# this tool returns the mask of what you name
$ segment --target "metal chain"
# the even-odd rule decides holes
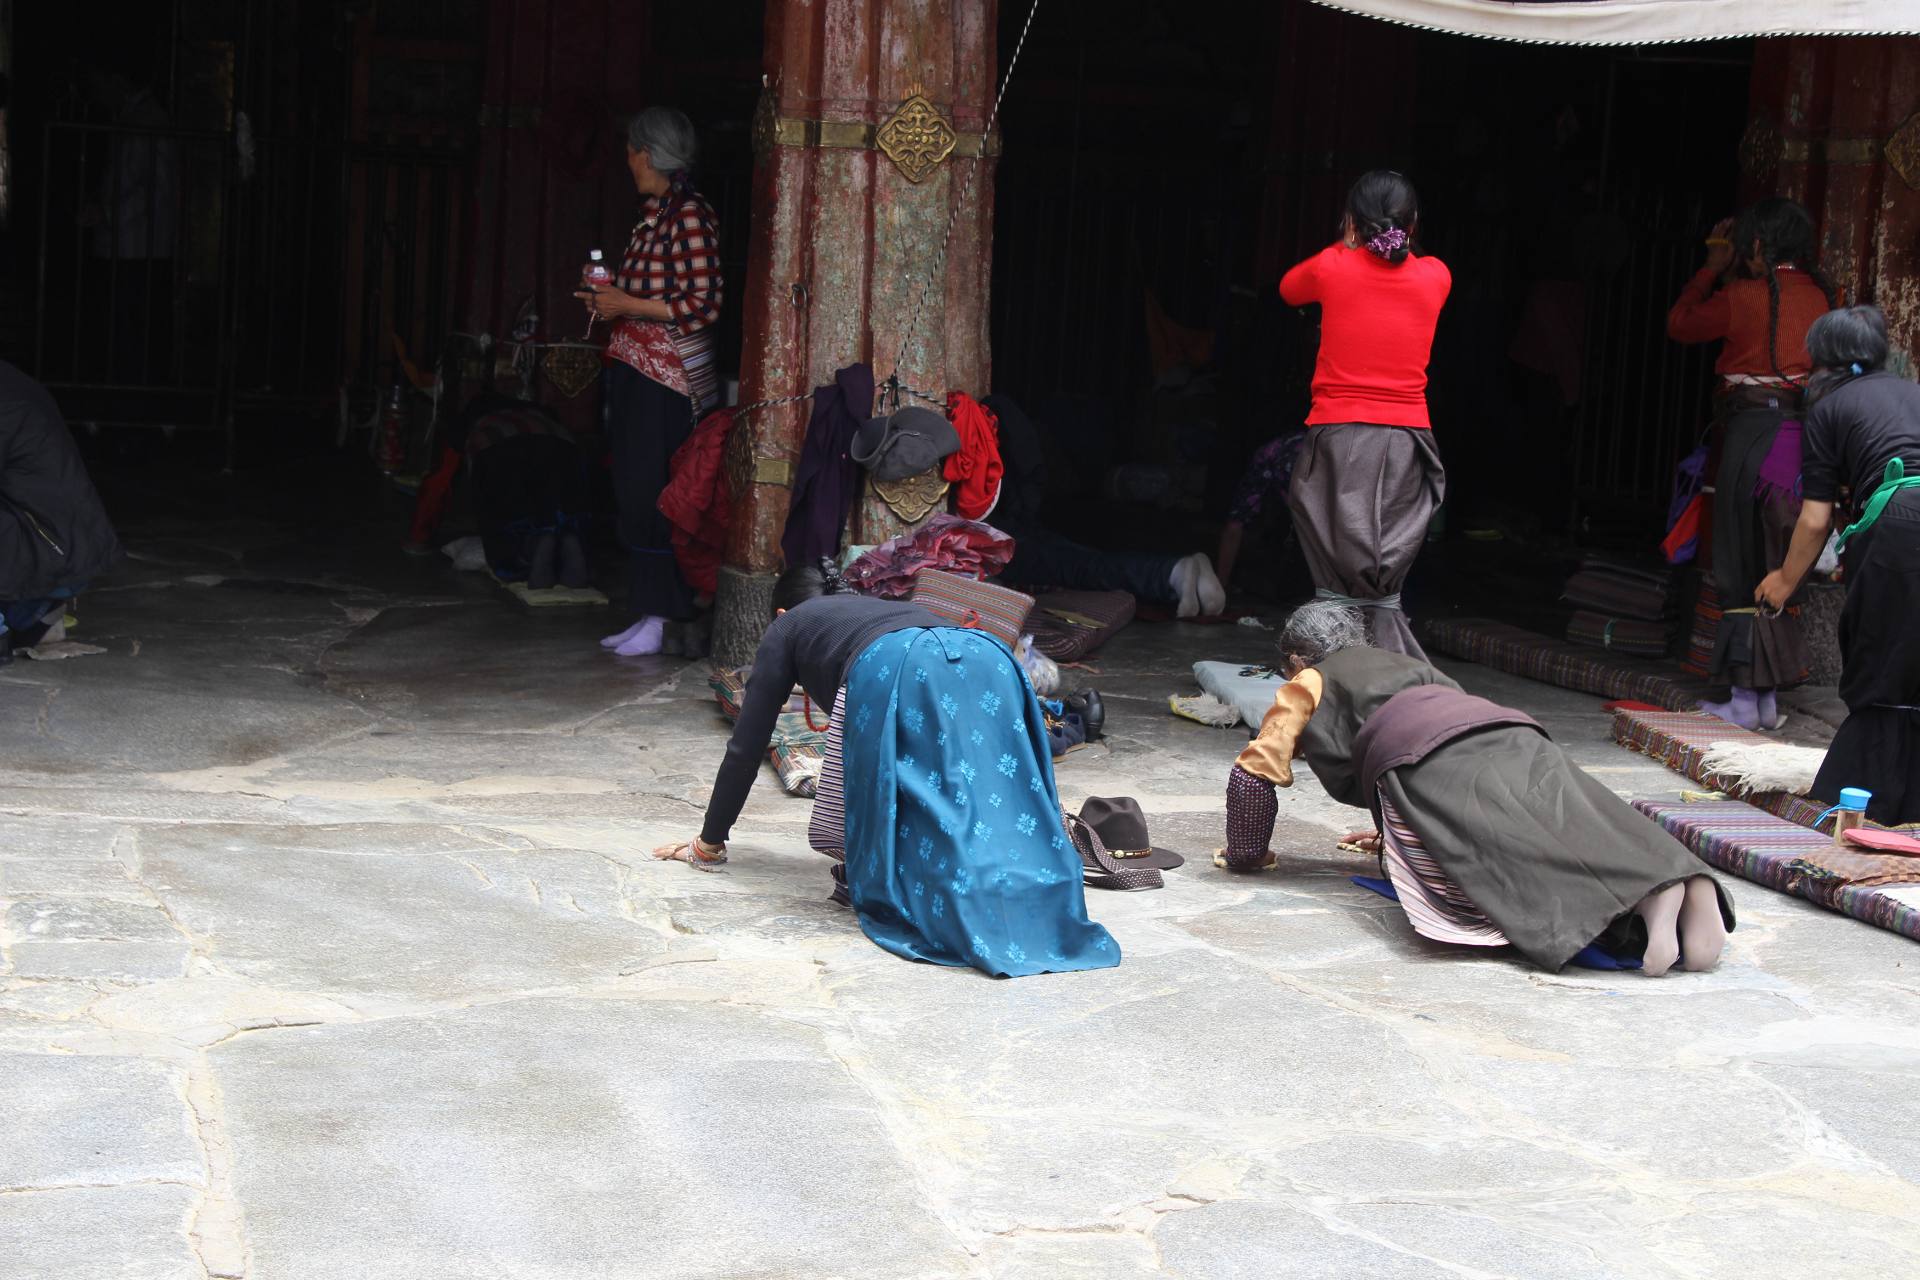
[[[922,286],[895,362],[894,383],[897,387],[897,372],[903,363],[921,318],[933,284],[943,271],[956,225],[978,173],[986,164],[985,146],[993,128],[1041,0],[1033,1],[982,132],[982,155],[979,163],[968,171],[957,200],[953,204],[941,246]],[[932,403],[945,404],[908,388],[908,392]]]

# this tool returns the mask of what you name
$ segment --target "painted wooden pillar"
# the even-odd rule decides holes
[[[748,272],[741,293],[745,324],[741,403],[806,394],[852,362],[866,361],[882,383],[895,372],[904,385],[938,397],[954,387],[984,394],[990,378],[988,318],[995,142],[982,136],[997,79],[995,0],[767,0],[764,57],[767,88],[755,120],[756,159]],[[716,606],[715,655],[726,662],[747,660],[768,620],[771,585],[781,566],[780,541],[811,404],[804,402],[756,411],[737,426],[728,461],[738,505]],[[848,522],[857,541],[883,540],[906,525],[868,489]]]
[[[1887,312],[1897,362],[1909,371],[1920,356],[1920,37],[1840,39],[1801,38],[1759,41],[1753,72],[1750,123],[1740,149],[1748,199],[1779,193],[1799,200],[1812,211],[1821,229],[1821,265],[1852,301],[1875,302]]]

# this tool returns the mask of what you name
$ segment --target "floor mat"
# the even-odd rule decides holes
[[[768,758],[786,794],[813,799],[823,763],[826,739],[825,724],[829,714],[811,706],[802,690],[796,686],[777,722],[769,748]],[[710,676],[709,683],[724,716],[731,723],[739,716],[746,678],[742,670],[717,670]]]
[[[1428,649],[1564,688],[1609,698],[1641,701],[1676,711],[1691,710],[1712,690],[1668,665],[1622,655],[1605,653],[1485,618],[1426,621],[1421,628],[1421,640]]]
[[[1621,707],[1613,712],[1612,734],[1616,743],[1654,758],[1676,772],[1710,790],[1720,791],[1798,826],[1814,829],[1830,806],[1784,791],[1752,792],[1738,786],[1733,780],[1711,773],[1704,765],[1705,754],[1712,743],[1725,742],[1758,745],[1778,741],[1700,712],[1647,711]],[[1920,830],[1920,823],[1893,829],[1907,831]]]
[[[1808,855],[1832,850],[1832,838],[1736,801],[1676,803],[1636,799],[1633,807],[1662,825],[1706,863],[1728,873],[1916,940],[1920,940],[1920,905],[1913,886],[1865,886],[1843,883],[1808,863]]]

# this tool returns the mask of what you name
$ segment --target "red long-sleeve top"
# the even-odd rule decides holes
[[[1437,258],[1411,255],[1396,265],[1364,249],[1335,244],[1287,271],[1278,288],[1283,301],[1296,307],[1318,302],[1322,307],[1321,336],[1307,425],[1359,423],[1416,428],[1431,427],[1426,399],[1427,369],[1437,320],[1451,289],[1451,271]]]
[[[1776,343],[1777,367],[1769,348],[1769,293],[1764,280],[1736,279],[1716,289],[1716,272],[1704,267],[1686,285],[1668,315],[1668,334],[1674,341],[1690,344],[1726,340],[1714,370],[1723,376],[1782,377],[1798,381],[1811,373],[1811,362],[1805,348],[1805,335],[1813,322],[1830,308],[1826,295],[1807,274],[1789,265],[1776,268],[1781,297]]]

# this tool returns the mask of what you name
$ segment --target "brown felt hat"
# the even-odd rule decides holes
[[[1153,868],[1163,870],[1178,868],[1184,864],[1185,858],[1176,852],[1152,845],[1147,822],[1138,802],[1130,797],[1088,797],[1078,815],[1099,837],[1108,853],[1121,868]]]

